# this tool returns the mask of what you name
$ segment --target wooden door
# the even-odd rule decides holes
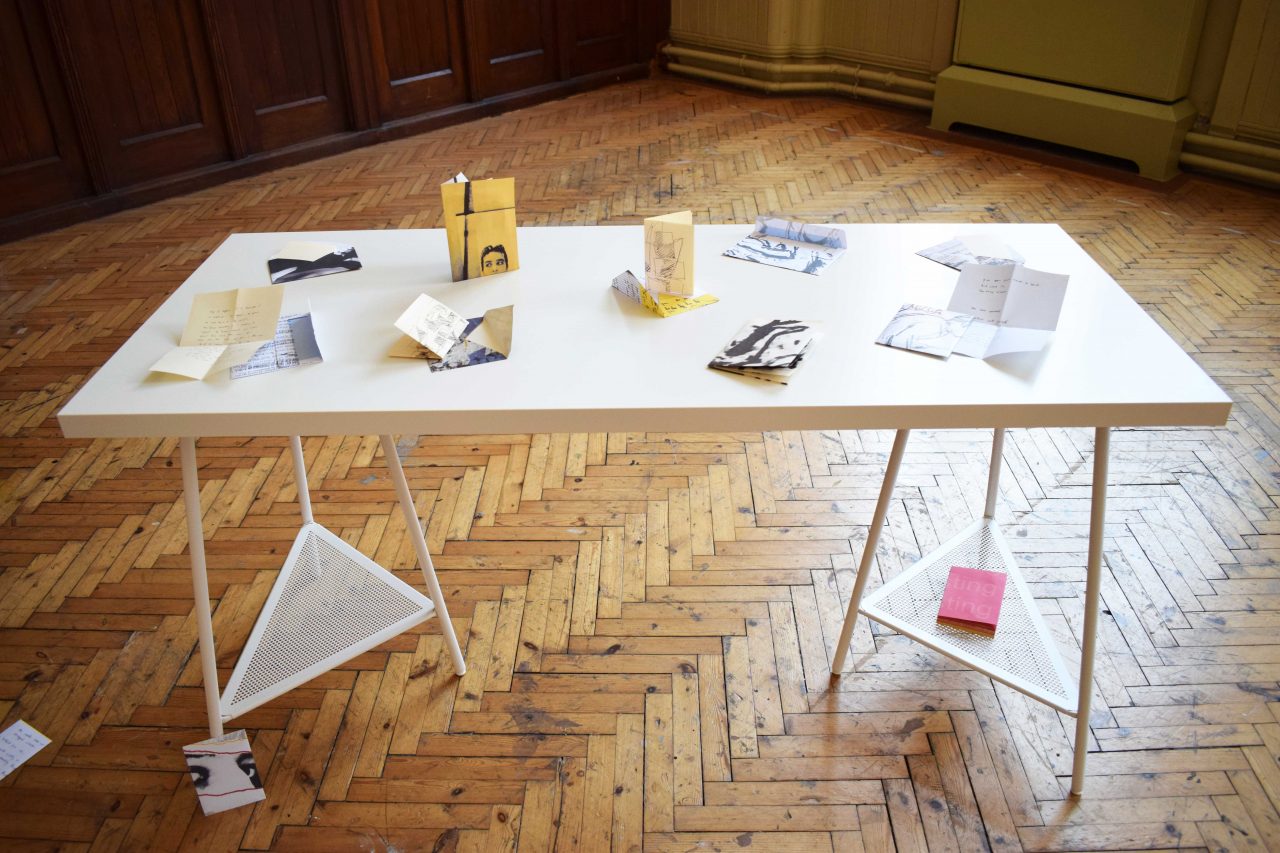
[[[208,0],[210,7],[225,94],[233,120],[236,142],[244,154],[268,151],[342,132],[348,127],[347,99],[333,3],[328,0]]]
[[[0,219],[89,195],[92,189],[76,134],[73,117],[57,67],[55,52],[43,10],[34,0],[3,0],[0,4],[0,108],[8,119],[0,123]]]
[[[369,35],[377,101],[382,121],[391,121],[417,115],[461,103],[467,99],[465,64],[462,37],[462,10],[458,0],[372,0],[369,4]]]
[[[621,0],[617,2],[602,2],[598,0],[560,0],[558,11],[560,38],[562,76],[568,78],[633,64],[638,61],[639,49],[636,0]]]
[[[87,145],[92,145],[109,187],[122,187],[224,161],[230,156],[216,98],[202,23],[194,0],[59,0],[49,7],[64,38],[63,61],[79,94],[88,129]]]
[[[465,4],[470,66],[474,83],[473,98],[478,100],[553,82],[558,78],[558,58],[554,0],[470,0]]]

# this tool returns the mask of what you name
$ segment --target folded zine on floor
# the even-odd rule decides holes
[[[480,317],[466,318],[423,293],[394,323],[404,333],[388,354],[394,357],[422,359],[428,361],[431,371],[436,372],[504,360],[510,354],[513,322],[513,305],[488,310]]]
[[[631,300],[640,304],[657,316],[665,318],[719,302],[718,297],[706,294],[697,297],[662,293],[649,287],[629,269],[615,277],[611,284],[612,288]]]
[[[847,246],[847,237],[842,228],[808,224],[780,218],[758,216],[753,232],[725,251],[723,255],[790,270],[818,275],[843,255]]]
[[[267,262],[271,283],[278,284],[362,269],[362,265],[353,246],[317,242],[295,241],[285,245]]]
[[[734,337],[707,365],[711,368],[780,384],[787,384],[818,335],[815,322],[791,320],[761,320],[749,322]]]
[[[1034,270],[1018,264],[985,265],[981,264],[965,264],[962,268],[947,310],[971,315],[974,320],[954,348],[956,354],[980,358],[1015,352],[1034,352],[1042,349],[1056,330],[1069,277],[1065,275]]]
[[[515,213],[515,178],[501,178],[472,181],[460,173],[441,186],[445,223],[453,281],[462,281],[519,269]]]
[[[183,747],[184,756],[198,795],[198,800],[205,815],[211,815],[241,806],[265,800],[265,792],[254,759],[246,732],[240,730]]]

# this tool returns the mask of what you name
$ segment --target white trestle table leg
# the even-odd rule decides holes
[[[434,604],[436,616],[440,621],[443,635],[453,660],[456,674],[460,676],[466,673],[465,661],[449,616],[444,597],[440,588],[409,487],[404,475],[392,435],[381,435],[380,439],[385,459],[398,495],[401,508],[413,543],[429,594]]]
[[[314,520],[309,494],[309,486],[307,478],[307,473],[300,436],[295,435],[290,438],[293,463],[295,470],[295,479],[300,511],[302,518],[303,524],[312,524]]]
[[[989,468],[989,477],[984,514],[985,519],[994,519],[999,492],[999,483],[1002,467],[1002,456],[1005,433],[1004,428],[996,428],[993,433],[991,457]]]
[[[1106,493],[1109,456],[1109,428],[1101,427],[1096,429],[1086,587],[1076,727],[1071,794],[1076,795],[1082,794],[1088,743],[1091,693],[1095,652],[1102,566],[1102,556],[1105,527]]]
[[[191,565],[194,603],[197,621],[198,641],[209,726],[211,738],[223,735],[218,675],[210,606],[203,536],[200,490],[194,438],[180,438],[180,451]]]
[[[864,548],[840,636],[837,643],[832,669],[833,676],[839,676],[844,667],[859,609],[882,528],[884,523],[903,454],[910,432],[907,428],[897,431]]]

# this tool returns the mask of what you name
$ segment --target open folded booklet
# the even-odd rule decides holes
[[[684,296],[662,292],[649,286],[631,271],[627,270],[615,277],[611,284],[612,288],[633,301],[640,304],[659,317],[669,317],[712,304],[720,301],[717,297],[707,294],[699,296]]]
[[[404,334],[392,348],[389,354],[395,357],[426,359],[432,372],[477,365],[506,359],[511,349],[513,310],[511,305],[487,310],[482,317],[466,318],[423,293],[394,323]]]
[[[280,316],[275,338],[261,347],[244,363],[232,366],[230,375],[232,380],[322,362],[322,356],[317,342],[311,313]]]
[[[780,384],[787,384],[818,335],[817,324],[810,321],[771,319],[756,319],[744,326],[724,348],[707,364],[711,368]]]
[[[816,275],[822,272],[843,254],[847,246],[847,237],[842,228],[809,224],[780,218],[760,216],[756,220],[753,232],[725,251],[723,255],[790,270]]]
[[[151,365],[150,371],[201,380],[214,373],[246,361],[265,344],[273,340],[276,336],[284,292],[282,288],[260,287],[196,294],[179,344]]]
[[[910,304],[901,307],[877,339],[876,343],[945,358],[953,353],[977,358],[1042,349],[1056,328],[1064,298],[1068,276],[1032,270],[1016,264],[992,265],[967,264],[963,267],[948,309]]]

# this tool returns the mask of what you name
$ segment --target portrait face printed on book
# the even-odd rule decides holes
[[[450,256],[452,280],[460,281],[519,269],[514,200],[514,178],[505,178],[470,181],[460,175],[441,186],[446,232]]]

